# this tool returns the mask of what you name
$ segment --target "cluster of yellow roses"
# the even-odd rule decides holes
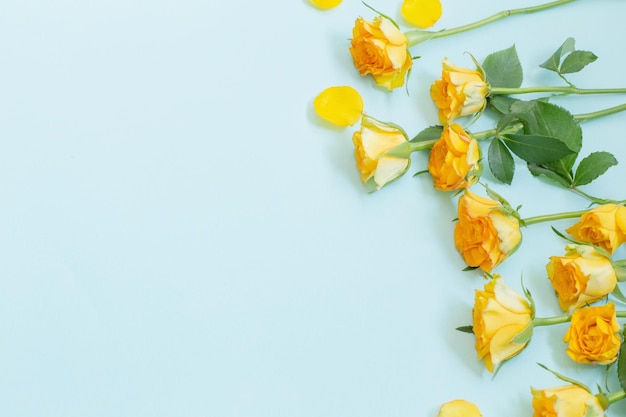
[[[349,126],[360,120],[360,128],[353,133],[354,154],[361,181],[368,191],[376,191],[398,179],[409,170],[412,152],[429,150],[427,171],[432,176],[434,189],[458,193],[457,217],[453,233],[455,247],[468,267],[482,270],[489,279],[482,290],[475,291],[471,331],[474,335],[476,354],[490,372],[495,372],[504,362],[521,353],[530,342],[535,328],[560,323],[570,323],[562,339],[567,344],[566,353],[577,364],[608,365],[616,362],[623,344],[622,327],[617,318],[626,317],[626,312],[617,311],[609,295],[624,300],[617,283],[626,279],[626,261],[613,260],[612,255],[626,240],[626,207],[623,202],[606,201],[584,210],[525,219],[503,198],[486,187],[487,197],[470,190],[479,181],[482,169],[481,161],[480,134],[469,134],[457,120],[464,117],[478,117],[486,107],[488,99],[494,92],[480,67],[475,70],[459,67],[444,58],[441,78],[430,86],[430,95],[437,109],[441,126],[434,136],[411,139],[399,125],[378,120],[363,112],[363,103],[356,90],[345,86],[329,88],[315,98],[315,111],[324,119],[340,126]],[[528,291],[523,296],[510,288],[502,277],[493,271],[517,250],[522,241],[521,227],[540,222],[563,218],[578,218],[577,223],[568,228],[564,255],[550,257],[545,269],[564,315],[546,318],[536,317],[534,304]],[[426,40],[481,26],[484,22],[439,32],[417,30],[403,33],[394,21],[382,14],[369,21],[359,16],[356,20],[349,49],[355,67],[362,76],[371,76],[376,84],[390,91],[403,85],[412,66],[411,47]],[[626,391],[594,394],[580,383],[569,383],[565,386],[540,390],[531,388],[532,404],[536,416],[580,417],[587,416],[603,416],[610,403],[626,398]],[[464,400],[454,400],[441,406],[438,417],[481,416],[478,406]],[[541,6],[516,10],[537,11],[575,0],[558,0]]]

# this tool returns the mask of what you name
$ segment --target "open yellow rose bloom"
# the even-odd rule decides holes
[[[519,221],[517,218],[508,213],[500,202],[474,194],[469,189],[465,189],[464,194],[458,199],[458,218],[454,231],[454,240],[455,246],[468,266],[481,268],[484,272],[490,272],[518,248],[522,238]]]
[[[552,256],[546,266],[548,276],[556,293],[560,307],[563,311],[570,313],[576,309],[585,305],[602,299],[612,292],[617,284],[617,276],[610,259],[589,245],[582,245],[568,244],[565,256]]]
[[[616,362],[621,345],[620,326],[617,320],[615,306],[612,302],[604,305],[581,308],[574,311],[570,326],[563,339],[568,345],[566,352],[575,362],[586,364],[596,364],[605,365]]]
[[[473,330],[476,340],[475,346],[479,360],[484,360],[485,367],[492,373],[504,361],[520,353],[529,343],[532,332],[532,323],[533,311],[528,301],[521,295],[511,289],[500,276],[496,275],[484,286],[484,290],[476,290],[473,311]]]
[[[533,417],[605,417],[605,412],[598,398],[585,389],[577,385],[567,385],[565,386],[540,390],[531,388],[532,397]]]
[[[483,74],[478,71],[453,65],[448,59],[443,59],[442,79],[436,81],[431,85],[430,92],[431,96],[438,110],[439,121],[444,125],[449,124],[458,117],[471,115],[479,112],[483,110],[486,104],[486,98],[489,91],[487,83]]]
[[[433,145],[429,155],[428,166],[428,170],[433,178],[434,186],[437,190],[446,191],[457,190],[471,186],[478,181],[481,168],[480,161],[481,155],[480,148],[476,139],[471,136],[458,124],[455,123],[444,127],[441,138]]]
[[[382,16],[378,16],[372,21],[368,21],[362,18],[358,18],[353,29],[350,51],[355,66],[362,76],[371,75],[377,84],[391,90],[403,85],[407,72],[412,66],[412,59],[408,50],[408,39],[392,21]]]
[[[578,223],[565,230],[569,233],[576,239],[581,241],[599,246],[613,254],[622,243],[626,242],[626,207],[622,205],[610,204],[605,204],[596,207],[583,214]]]

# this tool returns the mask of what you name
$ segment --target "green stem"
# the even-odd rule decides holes
[[[410,146],[410,151],[412,152],[425,150],[433,148],[431,147],[440,139],[434,139],[432,140],[421,141],[415,142],[409,142]]]
[[[534,318],[532,322],[534,327],[544,326],[564,323],[569,322],[571,319],[571,315],[562,315],[564,316],[559,316],[540,318]]]
[[[449,36],[474,29],[510,16],[520,14],[527,14],[536,12],[575,1],[576,0],[558,0],[547,3],[541,5],[501,11],[491,16],[472,23],[453,28],[443,30],[435,32],[422,30],[412,30],[404,33],[408,40],[409,48],[430,39],[440,38]]]
[[[562,315],[558,316],[539,318],[535,318],[531,321],[534,327],[546,326],[565,323],[571,321],[572,315]],[[616,311],[616,318],[626,318],[626,311]]]
[[[537,86],[533,87],[508,88],[504,87],[490,87],[490,95],[510,95],[534,93],[560,93],[566,95],[573,94],[577,95],[596,94],[626,93],[626,88],[614,88],[592,89],[583,89],[570,86]]]
[[[597,118],[616,113],[626,110],[626,104],[622,104],[616,106],[597,111],[588,113],[574,115],[575,120],[581,123],[587,121]]]
[[[578,188],[574,186],[570,188],[573,191],[592,202],[592,203],[600,205],[609,204],[621,204],[625,202],[622,200],[617,200],[605,199],[592,196],[584,192]]]
[[[576,218],[587,212],[589,210],[579,210],[581,211],[564,212],[553,214],[536,216],[527,218],[522,220],[523,223],[528,226],[529,225],[548,221],[559,220],[563,219]]]
[[[622,390],[621,390],[606,395],[606,398],[609,404],[612,404],[625,398],[626,398],[626,391]]]

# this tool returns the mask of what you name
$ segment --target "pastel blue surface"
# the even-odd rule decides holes
[[[571,35],[579,48],[595,51],[598,61],[571,79],[582,87],[623,87],[624,56],[616,46],[623,37],[626,3],[614,0],[580,1],[532,16],[518,16],[459,36],[420,45],[407,90],[383,91],[354,71],[347,47],[355,17],[374,17],[360,1],[346,0],[336,9],[322,12],[303,0],[247,3],[218,1],[4,0],[0,17],[0,405],[0,415],[10,417],[161,417],[257,417],[436,416],[440,403],[459,397],[476,402],[487,416],[530,416],[529,386],[557,386],[559,381],[534,364],[541,361],[595,386],[598,370],[573,366],[563,352],[562,328],[538,331],[529,349],[492,377],[475,358],[472,336],[454,330],[469,323],[474,290],[484,284],[478,275],[460,271],[465,267],[452,245],[451,223],[457,213],[452,196],[435,192],[428,176],[407,176],[376,194],[367,194],[360,184],[352,155],[351,128],[335,129],[320,121],[311,110],[313,97],[330,85],[352,85],[363,94],[366,112],[415,132],[438,122],[427,88],[439,76],[442,57],[470,67],[469,51],[481,61],[487,54],[516,44],[528,85],[559,82],[537,66]],[[522,273],[546,316],[559,313],[543,272],[548,256],[562,253],[562,242],[545,226],[524,230],[524,244],[501,270],[515,286]],[[582,198],[532,178],[519,164],[513,186],[494,186],[529,216],[585,207]],[[528,2],[519,0],[506,2],[443,0],[444,14],[436,29],[458,26]],[[585,150],[608,150],[626,162],[622,114],[584,125]],[[589,194],[624,199],[622,165],[588,187]],[[623,102],[624,97],[564,98],[572,112],[587,112]],[[393,17],[399,17],[400,1],[367,3]],[[425,169],[426,155],[415,155],[413,172]],[[626,412],[620,403],[612,415]]]

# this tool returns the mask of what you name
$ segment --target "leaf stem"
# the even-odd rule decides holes
[[[493,15],[475,22],[453,28],[437,31],[413,30],[405,32],[408,42],[409,48],[430,39],[440,38],[449,36],[474,29],[510,16],[520,14],[527,14],[536,12],[575,1],[576,0],[558,0],[539,5],[515,9],[505,10],[499,12]]]
[[[593,112],[574,115],[574,119],[581,123],[587,121],[597,118],[616,113],[626,110],[626,104],[622,104],[616,106],[597,111]]]
[[[574,186],[570,188],[573,191],[592,202],[592,203],[600,205],[609,204],[621,204],[625,202],[624,200],[617,200],[605,199],[592,196],[584,192],[578,188]]]

